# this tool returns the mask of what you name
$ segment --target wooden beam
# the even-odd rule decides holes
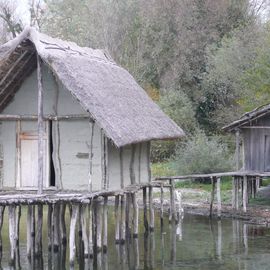
[[[41,61],[39,56],[37,53],[37,68],[38,88],[38,194],[42,194],[43,190],[43,186],[44,168],[44,152],[45,154],[44,147],[44,139],[43,141],[44,133],[44,129],[43,108],[43,93],[42,78]]]
[[[247,183],[247,176],[244,176],[243,181],[243,212],[246,212],[247,210],[247,202],[248,198]]]
[[[87,119],[91,122],[93,122],[93,120],[91,120],[90,115],[80,114],[78,115],[43,115],[43,119],[46,120],[56,121],[65,120],[78,120]],[[30,121],[37,121],[38,119],[38,115],[16,115],[0,114],[0,121],[15,121],[19,120]]]
[[[240,133],[238,129],[236,132],[236,151],[235,149],[236,153],[236,170],[239,170],[240,168]]]

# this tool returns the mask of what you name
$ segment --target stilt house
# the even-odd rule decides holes
[[[184,132],[170,119],[159,108],[147,95],[128,72],[119,66],[103,51],[79,47],[75,43],[67,42],[44,35],[31,28],[27,28],[19,36],[0,47],[0,174],[1,186],[5,187],[25,189],[44,189],[52,187],[63,189],[88,189],[93,190],[121,188],[129,184],[149,181],[151,175],[150,168],[150,140],[173,139],[183,136]]]
[[[257,108],[250,112],[246,113],[239,119],[228,125],[223,128],[223,130],[236,133],[236,149],[237,169],[240,169],[241,159],[243,165],[242,170],[254,172],[270,172],[270,104]]]

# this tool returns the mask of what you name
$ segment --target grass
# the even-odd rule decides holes
[[[166,161],[168,162],[156,163],[152,163],[151,166],[152,175],[153,177],[164,176],[169,176],[176,175],[176,171],[173,168],[173,162],[171,161]]]

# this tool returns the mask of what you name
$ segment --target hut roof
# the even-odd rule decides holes
[[[36,55],[38,54],[60,82],[64,85],[79,102],[84,109],[89,113],[91,118],[98,123],[108,137],[119,147],[129,144],[158,139],[172,139],[184,136],[183,130],[179,127],[161,111],[159,107],[151,100],[142,88],[138,85],[133,77],[126,70],[119,66],[111,59],[109,55],[101,50],[96,50],[84,47],[80,47],[72,42],[68,42],[53,38],[38,32],[32,28],[28,27],[18,36],[0,47],[0,113],[7,104],[8,104],[19,88],[24,79],[36,69]]]
[[[240,127],[243,126],[247,124],[252,124],[252,121],[256,120],[270,113],[270,104],[268,104],[256,108],[253,110],[249,112],[247,112],[240,117],[241,118],[223,127],[222,130],[227,131],[232,131],[238,128],[242,128]]]

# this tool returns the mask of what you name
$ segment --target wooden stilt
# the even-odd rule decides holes
[[[61,203],[60,208],[60,229],[61,241],[62,245],[66,246],[67,242],[66,227],[65,217],[66,209],[66,205],[65,203]]]
[[[161,228],[163,227],[164,221],[164,190],[163,183],[161,183],[160,190],[160,214]]]
[[[133,194],[132,195],[133,211],[133,236],[134,238],[138,238],[139,221],[139,208],[137,200],[137,197],[135,193]]]
[[[2,230],[3,222],[4,214],[5,206],[0,206],[0,254],[2,251]],[[1,264],[1,260],[0,262]]]
[[[74,204],[72,207],[72,214],[70,224],[70,232],[69,239],[70,257],[70,265],[73,266],[74,264],[75,254],[76,248],[75,241],[75,237],[76,225],[78,217],[79,210],[79,206],[78,204]]]
[[[149,202],[150,218],[150,232],[153,232],[154,230],[154,214],[153,199],[153,187],[149,186]]]
[[[19,241],[20,227],[21,210],[21,207],[22,206],[18,205],[15,210],[15,233],[16,245],[18,248],[19,244]]]
[[[216,182],[217,189],[216,187],[217,191],[216,189],[217,195],[217,214],[218,218],[221,218],[221,179],[219,178],[217,178],[217,184]]]
[[[235,182],[236,186],[236,190],[235,188],[236,192],[236,196],[235,194],[236,200],[236,209],[238,212],[239,208],[239,177],[236,178],[236,184]]]
[[[28,206],[27,217],[27,255],[29,259],[31,256],[32,243],[31,239],[32,239],[31,229],[33,212],[32,212],[33,210],[32,205],[30,205]]]
[[[143,199],[144,215],[144,222],[145,232],[147,233],[149,229],[147,215],[147,192],[146,187],[143,187]]]
[[[107,253],[108,243],[108,197],[106,196],[104,197],[103,210],[103,235],[102,242],[103,252],[106,253]]]
[[[47,222],[48,234],[48,250],[50,251],[52,247],[52,237],[53,233],[52,222],[52,216],[53,208],[51,204],[48,204]]]
[[[84,258],[88,258],[89,252],[89,239],[87,234],[87,230],[86,213],[86,205],[82,205],[81,207],[80,216],[82,227],[82,237],[84,249]]]
[[[256,195],[260,187],[260,177],[257,176],[256,179],[256,194],[254,195]]]
[[[246,212],[247,210],[247,199],[248,201],[247,187],[248,183],[247,176],[244,176],[243,181],[243,212]]]
[[[89,205],[89,210],[88,208],[89,212],[89,252],[90,258],[93,258],[94,249],[93,248],[93,215],[92,211],[93,212],[92,208],[93,204],[93,200],[92,199]]]
[[[10,249],[10,264],[14,266],[16,254],[16,224],[15,226],[16,220],[15,222],[16,216],[16,207],[15,205],[11,205],[8,207],[9,219],[9,231]]]
[[[115,242],[117,245],[120,241],[120,221],[119,204],[119,195],[118,195],[116,196],[115,197],[115,212],[114,210],[115,218]]]
[[[120,238],[120,242],[121,244],[125,243],[125,238],[126,234],[125,227],[125,211],[126,205],[125,196],[123,195],[121,195],[121,223]]]
[[[101,252],[102,248],[102,210],[101,201],[103,201],[99,198],[96,202],[97,202],[96,205],[96,253]]]
[[[53,248],[54,252],[58,252],[59,251],[60,241],[60,205],[59,203],[55,203],[53,207]]]
[[[42,234],[43,216],[43,205],[39,204],[37,207],[37,230],[35,242],[35,253],[37,256],[41,256],[42,254]]]
[[[211,177],[212,189],[211,193],[210,208],[210,212],[209,216],[212,217],[213,212],[213,208],[215,193],[216,183],[216,179],[215,177]]]
[[[125,216],[126,232],[126,236],[129,238],[131,234],[130,219],[130,204],[131,206],[130,197],[130,193],[126,193],[126,207],[125,212],[126,212]]]
[[[235,205],[236,199],[235,197],[236,193],[236,184],[235,186],[236,179],[234,176],[232,179],[232,208],[235,209],[236,209],[236,203]]]
[[[173,179],[170,179],[170,209],[169,222],[172,222],[173,219],[175,222],[175,184]]]

